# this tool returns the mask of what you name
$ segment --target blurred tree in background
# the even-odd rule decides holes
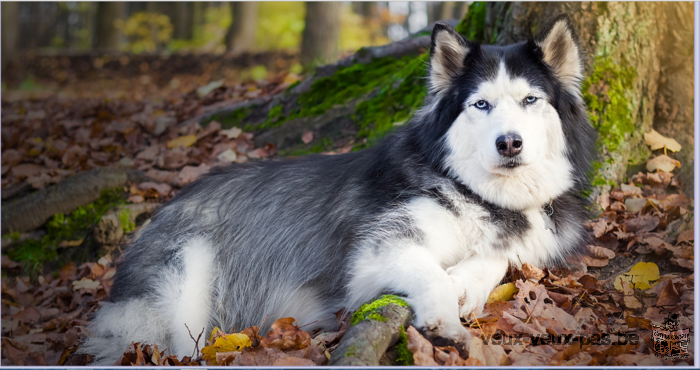
[[[250,53],[273,50],[284,50],[308,54],[304,58],[310,60],[330,60],[353,51],[359,47],[384,44],[415,31],[410,29],[411,19],[420,19],[423,26],[440,19],[461,18],[468,3],[456,2],[369,2],[352,3],[254,2],[2,2],[3,66],[18,54],[26,51],[54,54],[85,52],[93,50],[139,53],[149,52]],[[389,28],[401,31],[390,37]]]

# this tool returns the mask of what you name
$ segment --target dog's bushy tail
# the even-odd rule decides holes
[[[166,325],[160,317],[155,309],[151,307],[142,299],[133,299],[128,301],[112,302],[107,302],[97,313],[95,318],[88,328],[88,337],[82,344],[77,353],[94,355],[93,365],[102,366],[109,366],[114,365],[116,361],[124,352],[132,342],[139,342],[143,344],[158,344],[161,349],[165,349],[168,345]]]

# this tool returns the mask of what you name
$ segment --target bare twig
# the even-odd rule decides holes
[[[200,357],[200,352],[198,348],[199,341],[205,329],[206,328],[202,328],[202,330],[198,336],[199,337],[195,340],[189,328],[185,322],[185,325],[192,340],[195,341],[195,348],[197,357]],[[194,352],[192,356],[194,358],[195,353]]]

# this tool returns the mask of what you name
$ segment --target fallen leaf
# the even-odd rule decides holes
[[[654,230],[659,224],[660,221],[658,216],[643,215],[641,216],[629,219],[624,221],[625,228],[627,232],[637,233],[648,232]]]
[[[10,173],[14,176],[21,178],[34,177],[46,169],[44,167],[37,164],[29,163],[23,163],[12,167]]]
[[[61,161],[66,168],[71,168],[79,165],[83,161],[87,159],[87,151],[84,147],[77,145],[73,145],[65,151],[62,157],[61,156]]]
[[[646,167],[649,172],[653,172],[657,170],[657,169],[663,171],[668,172],[672,172],[676,167],[680,168],[682,163],[665,155],[660,155],[652,159],[647,162]]]
[[[408,342],[407,347],[413,354],[414,364],[417,366],[440,366],[434,359],[433,354],[433,345],[425,338],[411,325],[406,331]],[[472,338],[475,339],[481,339],[477,338]]]
[[[236,153],[231,149],[228,149],[218,155],[217,158],[218,161],[226,163],[232,163],[236,161],[237,157]]]
[[[645,144],[649,146],[651,150],[656,150],[660,149],[665,148],[671,151],[676,152],[680,151],[682,147],[675,139],[665,137],[660,134],[652,129],[652,131],[644,134]]]
[[[138,185],[138,189],[144,191],[148,191],[150,188],[156,191],[160,197],[167,197],[170,193],[172,189],[170,185],[163,183],[147,182],[143,182]]]
[[[316,363],[309,359],[296,357],[290,357],[286,357],[280,358],[274,361],[272,365],[273,366],[316,366]]]
[[[313,142],[313,132],[309,131],[306,131],[302,136],[302,142],[305,144],[309,144],[312,140]]]
[[[673,306],[677,305],[680,299],[680,295],[676,289],[674,284],[672,280],[667,280],[659,284],[664,284],[659,294],[656,304],[656,306]]]
[[[192,166],[187,166],[183,167],[178,176],[179,181],[181,186],[191,183],[204,174],[209,173],[210,167],[205,164],[202,164],[196,167]]]
[[[221,130],[220,133],[230,139],[236,139],[242,132],[243,131],[239,128],[237,127],[233,127],[227,130]]]
[[[544,271],[528,263],[522,265],[521,269],[525,279],[531,280],[531,281],[536,283],[546,275]]]
[[[74,291],[78,291],[81,289],[87,289],[89,290],[96,289],[102,284],[98,281],[97,281],[83,277],[81,280],[74,281],[72,284],[73,288]]]
[[[223,86],[224,80],[219,80],[217,81],[213,81],[205,85],[198,88],[197,88],[196,92],[199,97],[202,98],[209,94],[212,91],[222,86]]]
[[[679,234],[677,239],[677,243],[694,241],[694,229],[690,228],[692,229],[686,230],[684,231]]]
[[[603,247],[599,246],[587,245],[586,247],[591,255],[595,258],[600,258],[611,259],[615,257],[615,252],[610,249]]]
[[[265,338],[262,339],[261,344],[263,347],[276,348],[283,350],[298,349],[303,349],[310,345],[311,340],[309,334],[305,331],[299,329],[297,325],[294,325],[295,320],[292,318],[280,318],[273,323],[270,330]]]
[[[222,352],[226,352],[241,351],[243,348],[251,346],[251,340],[247,335],[238,333],[228,334],[217,338],[212,345],[206,346],[201,350],[203,359],[208,363],[212,360],[214,365],[218,365],[217,358],[217,353]]]
[[[648,203],[647,199],[645,198],[626,198],[624,204],[627,211],[631,213],[636,213],[642,210]]]
[[[185,136],[182,136],[172,140],[168,141],[166,145],[169,149],[180,147],[189,147],[192,145],[197,142],[197,137],[194,135],[189,135]]]
[[[510,283],[502,284],[494,289],[489,295],[487,299],[486,304],[492,303],[496,301],[509,301],[514,298],[512,297],[518,292],[518,288],[514,285],[516,284],[512,282]]]

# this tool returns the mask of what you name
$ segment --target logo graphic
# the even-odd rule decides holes
[[[652,337],[655,354],[659,357],[666,359],[689,358],[688,348],[689,342],[689,328],[679,329],[678,324],[678,314],[669,313],[668,317],[666,318],[661,326],[653,325]]]

